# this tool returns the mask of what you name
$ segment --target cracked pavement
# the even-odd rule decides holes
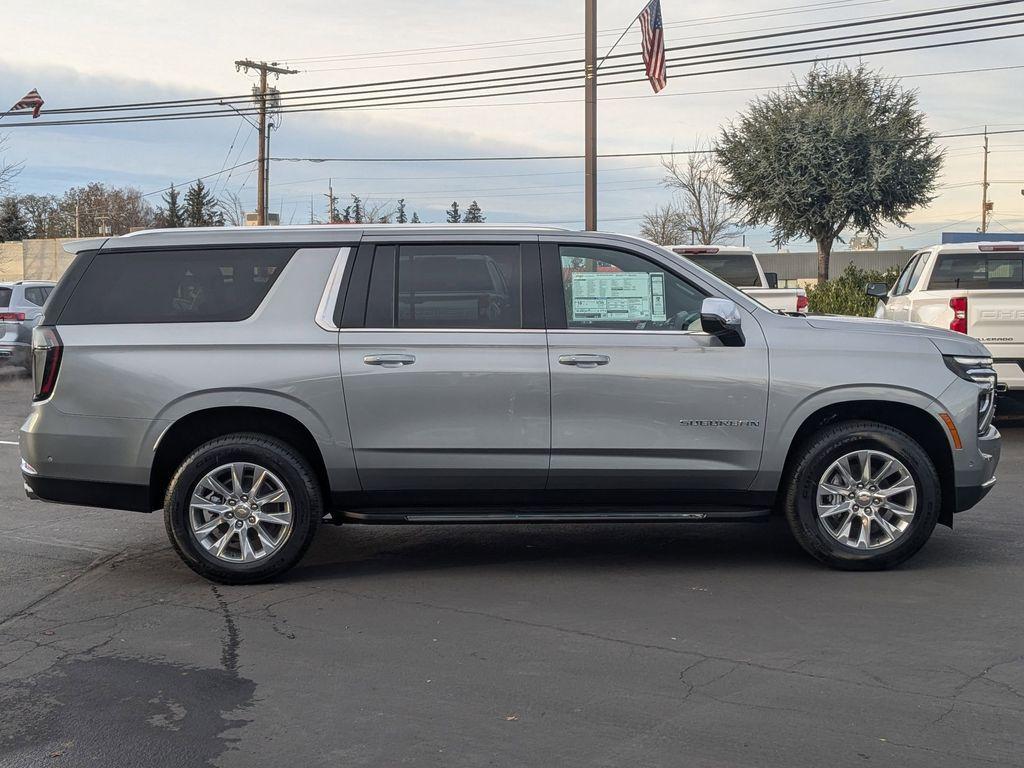
[[[323,527],[306,560],[281,582],[250,587],[213,586],[183,567],[166,543],[161,516],[29,503],[22,493],[15,446],[0,448],[0,766],[395,766],[808,766],[1024,766],[1024,537],[1021,533],[1024,427],[1001,424],[1005,439],[999,484],[979,507],[956,518],[956,532],[940,527],[922,552],[897,572],[856,574],[828,571],[804,556],[779,524],[694,525]],[[0,374],[0,441],[13,440],[28,409],[29,381]]]

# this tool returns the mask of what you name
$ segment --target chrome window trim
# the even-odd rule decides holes
[[[327,331],[336,332],[341,329],[334,322],[334,311],[336,307],[345,270],[352,248],[347,246],[339,248],[330,274],[323,293],[316,313],[315,320],[317,325]]]
[[[470,328],[347,328],[341,329],[345,334],[354,333],[399,333],[404,334],[413,333],[430,334],[445,333],[501,333],[505,334],[548,333],[591,334],[624,334],[635,335],[639,334],[654,335],[709,335],[703,331],[648,330],[582,329],[492,329]],[[334,327],[330,330],[340,330]]]

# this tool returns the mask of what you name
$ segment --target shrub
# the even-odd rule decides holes
[[[865,286],[870,282],[884,282],[892,287],[899,274],[899,269],[895,267],[882,271],[860,269],[850,262],[840,276],[817,286],[808,288],[807,292],[810,312],[822,314],[831,314],[870,317],[874,315],[878,300],[865,295]]]

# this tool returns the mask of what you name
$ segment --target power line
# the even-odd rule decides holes
[[[371,88],[386,91],[413,90],[422,86],[407,84],[434,82],[434,87],[443,87],[438,81],[452,80],[571,66],[582,64],[582,59],[567,60],[446,74],[293,90],[279,92],[282,100],[313,98],[313,94],[320,94]],[[1020,3],[1024,0],[992,0],[983,3],[955,6],[921,12],[869,18],[864,20],[797,29],[790,32],[773,33],[673,47],[666,50],[672,51],[753,41],[774,37],[807,34],[830,30],[951,13],[970,11],[991,7]],[[46,110],[49,115],[95,112],[131,111],[138,109],[213,106],[228,106],[230,102],[251,104],[251,94],[228,96],[77,107]],[[566,71],[519,75],[509,78],[489,78],[490,85],[494,82],[557,75],[569,75],[569,79],[580,76],[578,71]],[[616,55],[610,58],[639,57],[638,53]],[[886,34],[892,30],[881,30],[866,34],[875,36]],[[950,24],[967,24],[976,20],[966,19]],[[48,121],[52,124],[66,124],[61,122]],[[355,90],[357,94],[370,92]],[[470,82],[450,85],[474,84]],[[226,110],[218,110],[220,116]],[[677,58],[668,61],[682,61]],[[23,125],[16,122],[11,125]]]

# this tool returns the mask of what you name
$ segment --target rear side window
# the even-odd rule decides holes
[[[45,303],[52,289],[52,288],[44,286],[26,287],[24,293],[27,302],[36,306],[42,307]]]
[[[397,303],[396,328],[441,328],[510,329],[523,327],[522,299],[523,269],[520,245],[489,244],[478,246],[462,245],[440,246],[400,246],[397,265]]]
[[[9,307],[12,295],[12,288],[0,287],[0,307]]]
[[[1024,288],[1024,255],[969,253],[953,254],[941,254],[931,276],[929,288],[935,290]]]
[[[266,296],[294,252],[294,248],[226,248],[222,249],[203,249],[100,252],[95,256],[60,316],[59,323],[71,325],[206,322],[236,322],[249,318]]]
[[[681,254],[721,279],[736,287],[760,287],[761,281],[752,256],[743,254]]]

